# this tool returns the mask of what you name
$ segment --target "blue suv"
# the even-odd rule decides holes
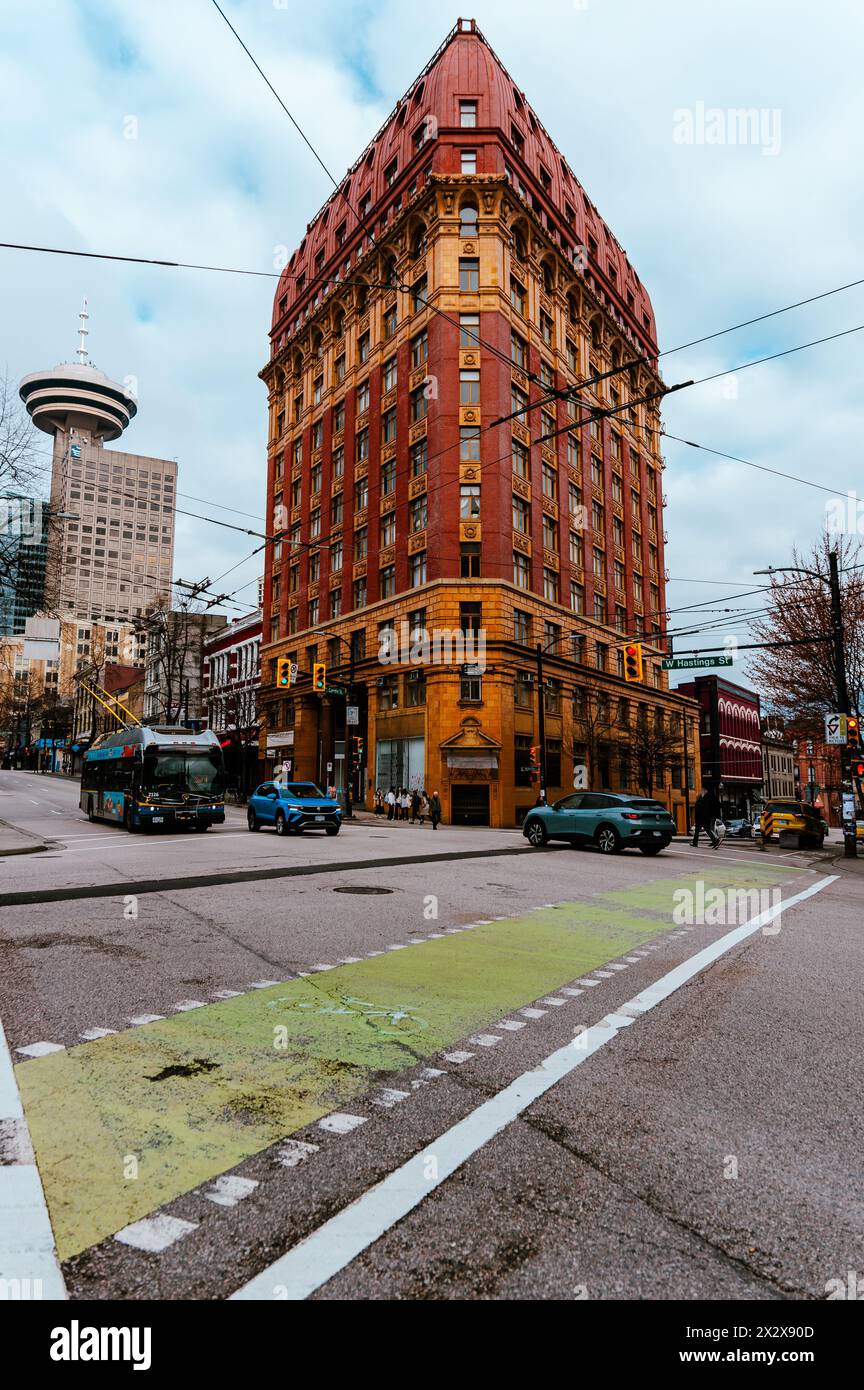
[[[593,843],[602,854],[615,854],[626,848],[636,847],[645,855],[656,855],[670,843],[675,832],[675,822],[667,810],[656,800],[626,794],[579,792],[567,796],[550,806],[533,807],[526,816],[523,825],[523,834],[534,847],[541,847],[551,840],[563,840],[573,845]]]
[[[328,835],[338,835],[342,821],[342,811],[337,801],[328,798],[315,784],[306,782],[266,782],[258,787],[249,798],[247,816],[249,831],[259,831],[265,824],[274,826],[277,834],[300,833],[308,829],[325,830]]]

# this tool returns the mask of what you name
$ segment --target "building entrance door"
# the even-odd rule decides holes
[[[451,818],[454,825],[488,826],[490,822],[489,815],[489,784],[457,785],[451,787]]]

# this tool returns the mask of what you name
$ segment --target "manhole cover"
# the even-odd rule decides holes
[[[389,888],[374,886],[345,886],[334,888],[333,892],[340,893],[362,895],[381,895],[390,894],[395,891]]]

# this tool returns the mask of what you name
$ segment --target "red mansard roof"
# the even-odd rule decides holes
[[[563,232],[573,245],[590,246],[589,237],[597,244],[597,257],[589,257],[589,268],[625,317],[633,320],[640,333],[656,343],[655,321],[650,299],[617,240],[591,203],[569,166],[473,20],[460,20],[439,49],[308,228],[305,238],[282,274],[274,300],[273,329],[287,327],[316,277],[315,260],[323,248],[325,266],[342,262],[360,225],[356,210],[361,196],[371,192],[370,225],[377,220],[382,202],[398,194],[410,165],[416,174],[436,149],[435,140],[415,152],[414,135],[426,116],[434,117],[441,133],[459,131],[459,99],[477,99],[477,140],[488,129],[502,132],[507,160],[543,202],[550,202],[561,217]],[[400,176],[391,189],[386,186],[384,172],[396,157]],[[510,141],[514,126],[524,139],[521,157]],[[298,275],[305,275],[306,284],[298,297],[294,288]],[[545,191],[540,182],[541,164],[551,179]],[[345,222],[344,245],[337,245],[336,231]],[[613,286],[606,270],[612,264],[618,282]],[[633,294],[634,306],[627,306],[627,290]],[[287,297],[287,308],[280,312],[280,302]],[[572,219],[567,215],[566,204],[574,211]]]

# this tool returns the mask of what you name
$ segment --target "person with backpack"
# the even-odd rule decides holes
[[[715,830],[715,823],[720,816],[720,802],[716,789],[712,784],[705,788],[697,799],[695,806],[695,824],[692,844],[694,848],[698,847],[700,834],[703,830],[707,835],[715,852],[719,848],[721,841]]]

